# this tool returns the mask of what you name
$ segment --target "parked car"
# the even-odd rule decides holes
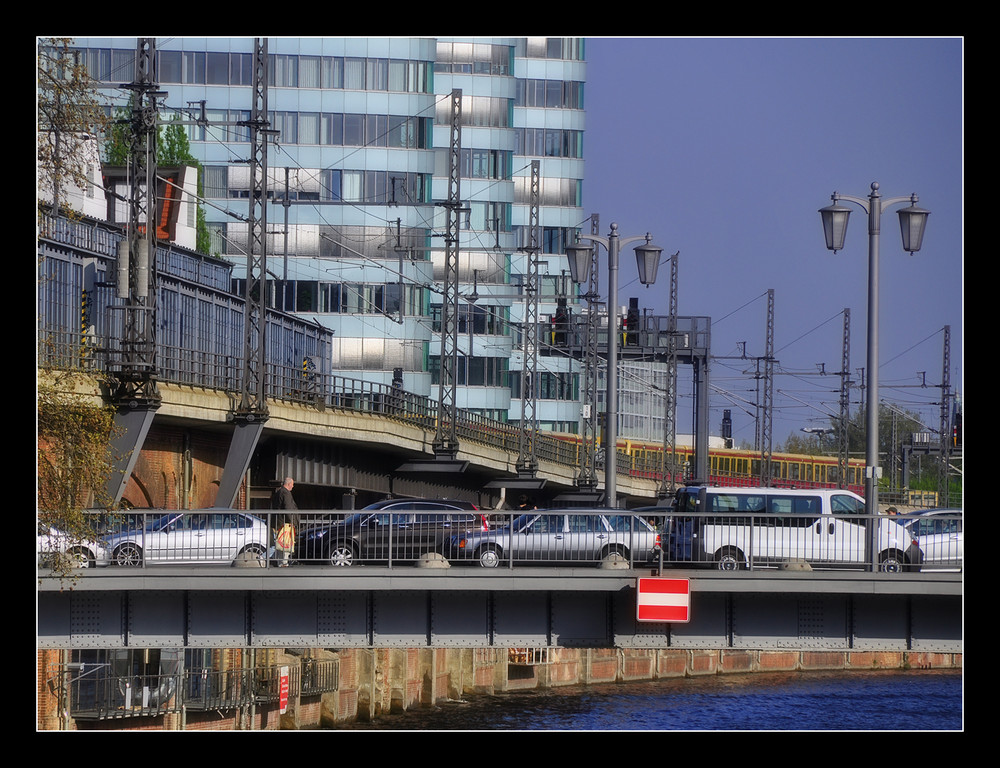
[[[451,500],[397,499],[377,502],[339,521],[302,528],[296,543],[295,556],[298,561],[349,567],[358,561],[415,561],[425,554],[441,551],[443,542],[456,532],[488,530],[488,524],[484,515],[470,502]]]
[[[39,523],[37,539],[37,552],[39,565],[57,565],[56,560],[64,556],[69,558],[74,567],[88,568],[109,566],[110,560],[106,548],[100,543],[91,539],[74,537],[54,527]]]
[[[169,511],[149,519],[144,526],[131,526],[105,536],[104,543],[114,563],[121,566],[136,566],[144,562],[156,564],[230,562],[240,557],[252,558],[263,564],[268,553],[269,533],[266,523],[255,516],[233,510],[211,509],[195,511]]]
[[[898,521],[916,540],[923,555],[923,566],[921,570],[961,570],[963,566],[964,548],[963,523],[963,514],[961,509],[953,508],[937,508],[899,516]]]
[[[641,562],[652,562],[659,551],[659,533],[640,516],[624,511],[574,509],[570,510],[536,510],[517,516],[510,524],[487,531],[471,532],[451,537],[443,554],[451,560],[477,562],[484,567],[495,567],[512,558],[515,562],[544,563],[598,562],[615,556]]]
[[[916,568],[922,556],[912,536],[892,518],[880,517],[877,522],[865,517],[865,502],[860,496],[845,490],[817,489],[803,490],[751,487],[719,487],[689,486],[679,490],[666,553],[668,562],[711,563],[720,570],[738,570],[753,566],[775,567],[790,561],[803,561],[815,566],[862,566],[867,564],[868,534],[871,525],[876,524],[874,563],[882,572],[896,572]]]

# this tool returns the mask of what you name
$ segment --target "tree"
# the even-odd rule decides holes
[[[819,455],[830,452],[832,445],[835,452],[837,444],[831,442],[828,437],[825,442],[812,435],[800,435],[792,432],[782,446],[776,449],[777,452],[807,455]]]
[[[37,43],[36,158],[38,173],[38,187],[51,192],[55,211],[66,204],[67,190],[73,187],[87,189],[89,159],[84,151],[83,137],[100,136],[108,124],[103,104],[86,70],[70,47],[71,38],[40,38]]]
[[[37,483],[36,500],[38,522],[43,526],[57,528],[70,542],[95,538],[91,517],[83,513],[86,508],[107,508],[111,501],[106,490],[112,469],[112,439],[114,435],[114,410],[107,405],[81,394],[93,380],[81,373],[39,368],[36,397],[37,417],[36,451]],[[74,563],[67,557],[55,557],[47,564],[62,575],[66,575]]]
[[[203,198],[203,183],[204,175],[201,163],[192,155],[186,130],[180,122],[172,121],[162,125],[157,135],[157,165],[164,166],[186,165],[196,168],[198,175],[197,189],[199,198]],[[128,124],[131,107],[123,107],[118,110],[115,118],[106,134],[103,152],[106,163],[115,166],[125,166],[128,160]],[[197,209],[196,236],[196,248],[200,253],[210,253],[211,240],[204,208],[199,205]]]

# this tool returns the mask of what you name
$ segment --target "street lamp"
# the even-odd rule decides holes
[[[608,367],[606,387],[606,406],[605,506],[612,509],[617,503],[616,478],[617,460],[617,419],[618,301],[618,267],[621,248],[632,241],[645,240],[644,244],[635,248],[640,283],[648,286],[654,283],[662,249],[652,244],[650,234],[620,239],[617,223],[612,223],[610,232],[607,238],[595,235],[578,235],[578,239],[596,242],[604,246],[608,253]],[[580,243],[566,246],[571,279],[578,284],[588,282],[593,250],[593,246]]]
[[[865,480],[866,514],[873,515],[878,513],[878,479],[881,474],[878,455],[878,405],[879,401],[878,364],[879,357],[878,342],[879,310],[878,306],[879,246],[880,222],[883,210],[894,204],[910,202],[910,206],[898,211],[904,250],[912,254],[920,249],[929,211],[917,207],[918,196],[890,198],[883,201],[880,195],[878,182],[873,182],[867,199],[834,193],[831,197],[833,204],[819,210],[822,218],[827,248],[835,253],[843,249],[850,209],[839,202],[843,200],[855,203],[868,213],[869,231],[867,363],[866,463]]]
[[[833,428],[804,427],[799,430],[805,433],[817,435],[820,449],[821,454],[822,453],[823,441],[823,437],[829,434],[833,434],[836,430]]]

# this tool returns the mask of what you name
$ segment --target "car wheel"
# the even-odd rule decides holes
[[[138,566],[142,564],[143,557],[142,550],[138,545],[131,543],[127,543],[119,546],[115,551],[113,558],[114,562],[120,566]]]
[[[743,555],[738,549],[730,547],[720,550],[716,556],[716,562],[718,570],[723,571],[735,571],[744,569],[746,565]]]
[[[619,546],[611,546],[602,550],[600,557],[601,561],[620,560],[628,560],[629,558],[627,550],[623,547]]]
[[[879,571],[883,573],[896,573],[903,572],[906,567],[906,563],[904,555],[897,550],[888,550],[880,555],[879,562]]]
[[[67,553],[74,567],[87,568],[95,567],[95,561],[93,556],[87,548],[80,547],[69,550]]]
[[[237,556],[236,560],[247,560],[256,561],[260,567],[265,567],[267,558],[266,550],[258,544],[252,544],[245,547]]]
[[[478,554],[479,563],[482,567],[493,568],[498,567],[500,563],[500,552],[496,547],[490,546],[481,549]]]
[[[329,560],[332,565],[340,567],[348,567],[353,565],[355,557],[354,549],[349,545],[337,545],[332,549]]]

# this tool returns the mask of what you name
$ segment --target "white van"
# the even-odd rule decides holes
[[[773,488],[688,486],[679,490],[665,555],[672,562],[712,562],[719,570],[737,570],[753,566],[775,567],[788,562],[802,562],[822,566],[865,566],[869,561],[866,551],[870,518],[865,518],[865,500],[850,491],[833,489],[794,490]],[[877,569],[883,572],[899,572],[919,565],[922,557],[916,543],[903,526],[888,518],[879,518],[873,557]]]

